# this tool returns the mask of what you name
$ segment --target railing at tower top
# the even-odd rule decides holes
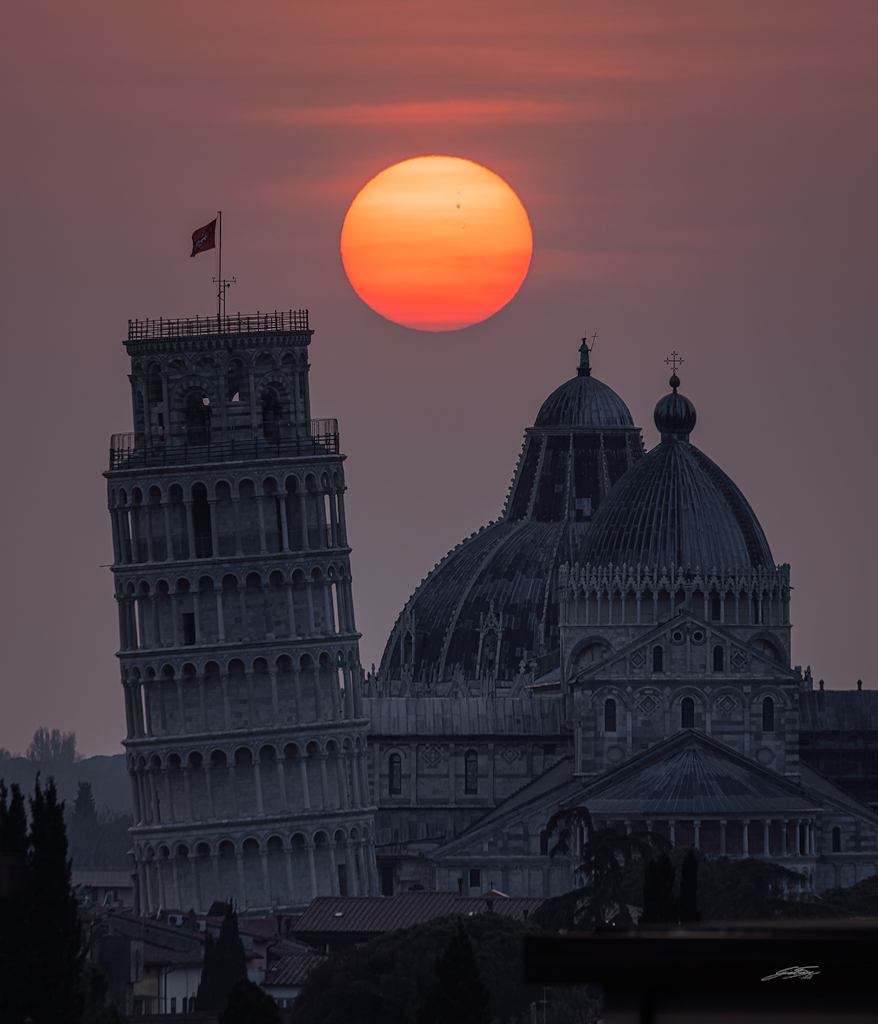
[[[245,315],[237,314],[218,317],[199,317],[180,319],[160,319],[128,320],[128,342],[137,342],[155,339],[206,336],[302,332],[309,330],[309,312],[306,308],[298,310],[277,311]]]
[[[303,436],[284,436],[280,429],[276,437],[268,439],[263,437],[214,441],[197,439],[199,443],[189,443],[172,445],[154,441],[148,444],[135,433],[112,434],[109,470],[123,470],[182,465],[327,455],[340,453],[337,419],[310,420],[309,433]]]

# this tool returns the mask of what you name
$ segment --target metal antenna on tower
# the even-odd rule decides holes
[[[213,283],[218,284],[217,303],[218,328],[221,330],[221,321],[226,312],[226,292],[229,287],[236,282],[236,278],[224,279],[222,273],[222,212],[218,211],[217,218],[218,240],[218,276],[213,278]]]

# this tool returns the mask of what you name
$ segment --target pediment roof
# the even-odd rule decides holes
[[[739,650],[747,653],[748,657],[764,664],[766,675],[781,676],[791,679],[799,679],[799,674],[794,670],[780,663],[750,644],[742,640],[719,624],[707,622],[691,611],[684,611],[668,621],[659,624],[645,634],[599,661],[576,673],[575,680],[584,681],[593,678],[602,678],[607,669],[621,663],[627,671],[628,658],[641,648],[648,651],[656,640],[663,640],[669,628],[678,628],[690,624],[703,630],[709,629],[711,635],[722,638],[732,651]],[[751,669],[746,675],[754,675]]]

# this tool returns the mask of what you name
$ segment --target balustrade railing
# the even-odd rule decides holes
[[[129,320],[128,341],[133,342],[165,338],[174,338],[215,335],[255,334],[301,332],[309,330],[309,311],[305,309],[267,312],[250,315],[235,314],[218,317],[199,317],[180,319],[160,319]]]
[[[316,456],[340,453],[337,419],[311,420],[308,435],[275,436],[270,438],[262,437],[213,441],[209,438],[196,437],[197,443],[169,444],[154,439],[149,442],[134,433],[122,433],[111,436],[109,470],[148,468],[177,465],[240,461],[270,458]]]

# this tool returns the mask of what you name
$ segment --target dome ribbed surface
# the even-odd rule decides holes
[[[535,427],[554,427],[593,428],[608,427],[633,428],[633,421],[626,405],[612,389],[594,377],[582,375],[572,378],[554,391],[542,405],[535,422]]]
[[[607,565],[720,568],[774,566],[769,544],[751,507],[733,481],[695,446],[684,442],[660,444],[636,463],[620,480],[598,510],[578,559],[580,564]]]

